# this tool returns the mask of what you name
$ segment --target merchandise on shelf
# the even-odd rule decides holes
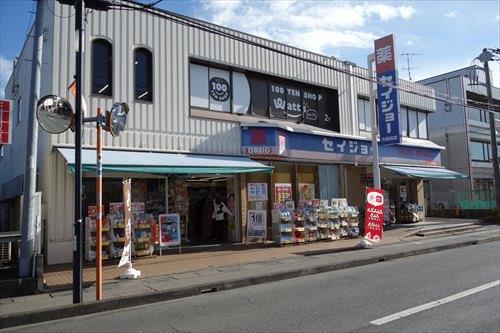
[[[342,205],[328,205],[328,201],[311,200],[310,202],[301,202],[300,208],[292,211],[283,209],[277,210],[273,210],[273,222],[274,244],[280,244],[310,242],[321,240],[336,240],[342,237],[359,237],[359,212],[357,207]],[[340,198],[332,201],[335,203],[341,202],[346,203],[345,199]]]
[[[112,245],[110,251],[111,257],[116,259],[120,258],[123,250],[125,238],[125,231],[124,210],[118,205],[116,205],[118,210],[111,211],[106,217],[106,219],[111,227],[111,237]]]
[[[404,203],[401,208],[400,211],[399,223],[415,223],[423,220],[424,215],[423,212],[423,206],[417,204],[409,203]]]
[[[96,234],[96,226],[97,222],[94,215],[92,216],[87,216],[85,219],[85,257],[87,261],[95,261]],[[109,222],[105,219],[103,219],[101,228],[102,260],[108,260],[111,243]]]
[[[140,213],[132,214],[133,240],[133,255],[136,256],[151,255],[153,247],[149,245],[151,245],[153,241],[152,232],[153,226],[156,222],[152,214]]]
[[[278,210],[273,210],[272,215],[273,226],[274,244],[288,244],[292,242],[292,235],[293,229],[292,218],[292,214],[290,211]]]

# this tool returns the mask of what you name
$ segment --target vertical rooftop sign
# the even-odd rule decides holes
[[[397,84],[397,77],[396,62],[394,44],[394,39],[393,35],[389,35],[382,38],[375,40],[374,44],[375,48],[375,56],[377,84],[377,96],[378,100],[377,104],[379,125],[380,141],[380,145],[386,145],[401,143],[401,136],[399,122],[399,96],[396,88]]]

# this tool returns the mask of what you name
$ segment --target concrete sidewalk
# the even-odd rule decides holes
[[[403,238],[409,229],[398,229],[385,232],[384,243],[368,250],[356,249],[357,240],[344,240],[298,246],[256,248],[242,251],[237,249],[232,250],[172,255],[136,261],[135,267],[143,271],[143,279],[130,281],[107,279],[104,285],[104,301],[95,302],[95,288],[91,286],[84,289],[84,304],[72,305],[72,290],[55,291],[37,295],[0,299],[0,329],[2,328],[80,315],[191,296],[206,292],[213,292],[324,272],[374,263],[385,260],[389,260],[500,239],[500,228],[496,226],[487,226],[476,232],[443,237],[421,238],[417,237]],[[105,277],[116,276],[122,271],[112,267],[105,267]],[[68,279],[67,274],[62,279]]]

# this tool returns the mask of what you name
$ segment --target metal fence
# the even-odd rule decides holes
[[[449,190],[447,191],[432,191],[430,198],[430,210],[490,210],[495,209],[495,200],[493,191],[484,190],[462,191]]]

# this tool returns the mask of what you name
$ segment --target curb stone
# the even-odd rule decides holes
[[[311,275],[357,267],[413,256],[496,241],[500,240],[500,235],[481,239],[437,246],[368,258],[331,264],[319,265],[313,267],[287,270],[278,272],[227,280],[213,283],[201,284],[169,290],[155,291],[134,295],[113,298],[76,304],[60,306],[47,309],[0,316],[0,329],[49,321],[85,315],[166,301],[195,296],[206,293],[228,290]]]

